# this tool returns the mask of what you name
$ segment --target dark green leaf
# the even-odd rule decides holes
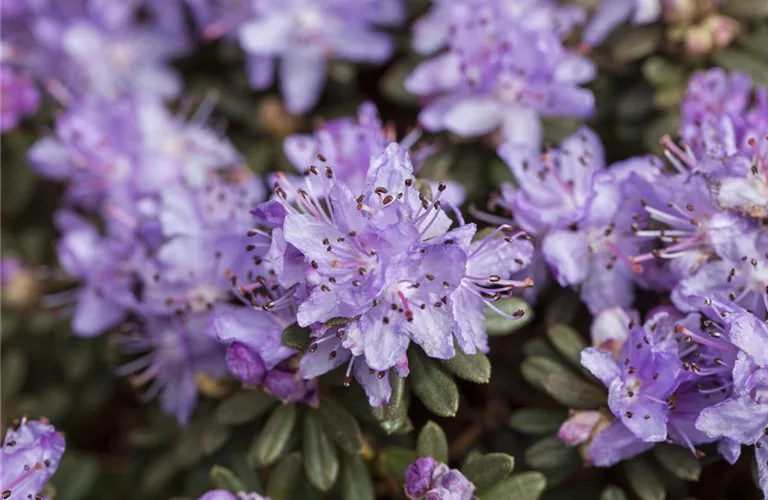
[[[374,500],[375,498],[372,478],[367,466],[360,455],[348,455],[344,454],[342,460],[340,479],[341,500]]]
[[[549,409],[525,408],[513,412],[508,422],[510,427],[522,433],[535,435],[552,433],[558,430],[567,417],[567,412],[563,409]]]
[[[161,456],[154,460],[148,461],[142,473],[141,482],[141,486],[144,491],[155,492],[161,490],[165,485],[171,481],[177,471],[176,464],[173,457],[170,453],[167,455]]]
[[[248,465],[247,460],[243,460],[241,454],[235,454],[230,461],[230,468],[233,472],[245,485],[245,491],[251,492],[251,491],[260,493],[263,492],[262,482],[258,475],[256,470]]]
[[[538,500],[546,487],[546,479],[544,475],[539,472],[524,472],[526,473],[515,474],[501,481],[486,491],[479,495],[480,500]]]
[[[448,463],[448,442],[445,433],[439,425],[432,421],[428,421],[424,426],[418,436],[417,441],[416,450],[419,457],[425,457],[430,456],[439,462]]]
[[[688,449],[677,446],[662,443],[655,446],[653,450],[654,455],[660,464],[667,470],[675,476],[686,481],[697,481],[701,475],[702,466],[700,462]]]
[[[408,420],[408,411],[410,395],[405,378],[400,377],[392,370],[390,370],[390,376],[391,394],[389,402],[385,405],[377,407],[372,407],[372,413],[380,423],[383,430],[388,434],[394,434],[404,429]]]
[[[185,429],[183,433],[177,442],[174,449],[174,460],[177,465],[182,468],[187,468],[192,466],[199,462],[204,455],[204,452],[200,436],[205,427],[203,422],[197,422]]]
[[[12,349],[4,348],[2,359],[0,366],[0,392],[3,396],[4,400],[10,398],[15,395],[24,383],[26,372],[26,359],[23,352],[19,349]]]
[[[226,442],[230,434],[230,429],[226,426],[219,424],[213,423],[204,430],[201,436],[203,450],[206,455],[211,455],[220,449]]]
[[[227,425],[236,425],[249,422],[261,416],[271,409],[278,402],[275,398],[260,390],[241,390],[228,397],[220,403],[215,412],[215,418],[219,423]]]
[[[329,398],[325,397],[321,399],[321,401],[318,412],[319,417],[326,431],[330,437],[341,449],[350,454],[357,454],[362,450],[363,442],[361,431],[356,420],[345,408]]]
[[[400,482],[404,482],[406,468],[421,456],[414,450],[407,448],[395,446],[389,446],[380,451],[379,458],[380,463]]]
[[[622,489],[616,486],[612,485],[608,485],[603,491],[600,497],[600,500],[627,500],[627,496]]]
[[[212,481],[217,489],[224,489],[234,493],[245,491],[248,491],[244,483],[230,470],[222,466],[214,465],[211,470],[210,475]]]
[[[53,477],[52,481],[56,491],[56,500],[78,500],[90,497],[90,494],[98,478],[99,472],[99,464],[95,459],[87,456],[72,453],[64,455],[57,472]]]
[[[283,330],[281,340],[282,344],[288,347],[304,351],[310,345],[309,329],[298,326],[299,325],[295,323]]]
[[[248,459],[249,463],[255,466],[267,466],[273,464],[284,452],[296,423],[297,413],[296,407],[292,404],[279,406],[270,416],[248,453]]]
[[[486,330],[489,336],[507,335],[519,330],[532,321],[533,317],[533,310],[524,300],[516,297],[497,300],[493,305],[507,315],[516,317],[510,319],[502,316],[488,306],[484,310],[486,321]]]
[[[607,395],[604,390],[581,379],[562,372],[554,372],[546,376],[543,381],[543,389],[554,399],[560,403],[571,408],[578,409],[595,409],[606,405],[607,399]]]
[[[527,463],[536,469],[554,469],[562,466],[572,461],[573,457],[579,457],[576,448],[566,446],[558,437],[553,435],[542,438],[533,443],[525,452],[525,458]]]
[[[743,18],[749,20],[753,20],[760,17],[764,17],[768,16],[768,3],[763,0],[730,0],[721,7],[722,13],[726,15]]]
[[[581,369],[580,356],[582,350],[588,347],[586,342],[574,329],[567,325],[563,324],[554,324],[547,329],[547,335],[551,343],[564,359],[577,368]]]
[[[640,456],[622,463],[628,480],[634,491],[641,500],[664,500],[666,496],[664,481],[661,472],[656,465],[651,462],[644,456]]]
[[[294,500],[297,486],[302,482],[301,474],[302,466],[302,460],[301,453],[297,452],[293,452],[286,455],[275,468],[272,472],[270,476],[266,491],[267,496],[272,500]]]
[[[462,467],[461,472],[476,486],[479,491],[488,489],[505,479],[514,469],[514,457],[503,453],[490,453],[471,460]]]
[[[662,27],[656,24],[639,26],[622,32],[622,36],[618,38],[612,47],[612,55],[614,60],[620,63],[628,63],[634,61],[651,54],[657,50],[661,45],[664,36]]]
[[[545,378],[554,373],[560,373],[568,377],[577,377],[577,375],[560,363],[549,358],[540,356],[533,356],[524,360],[521,366],[521,371],[525,379],[532,385],[540,389],[544,389],[544,382]]]
[[[754,83],[761,86],[768,86],[768,63],[746,52],[731,48],[715,52],[712,55],[713,61],[718,65],[729,71],[743,71],[747,73],[754,79]]]
[[[322,491],[327,491],[335,484],[339,471],[339,463],[336,449],[323,427],[315,410],[310,409],[304,417],[304,428],[302,436],[304,467],[307,478],[316,488]]]
[[[467,355],[457,347],[456,354],[453,358],[446,360],[440,360],[440,363],[449,371],[458,377],[472,382],[485,384],[489,382],[491,374],[491,365],[489,360],[482,352],[478,352],[472,355]]]
[[[411,372],[409,378],[412,385],[413,392],[430,411],[439,416],[450,417],[455,415],[458,409],[459,399],[458,387],[450,375],[441,368],[439,364],[427,357],[420,348],[413,346],[408,352],[408,359]]]

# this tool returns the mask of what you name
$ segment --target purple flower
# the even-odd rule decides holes
[[[276,60],[279,59],[280,87],[289,112],[296,114],[307,112],[319,101],[326,77],[327,60],[334,59],[371,63],[383,63],[391,56],[394,46],[389,36],[377,30],[377,26],[399,25],[405,16],[401,0],[367,1],[345,0],[289,0],[281,2],[244,3],[220,10],[202,0],[188,0],[200,21],[205,24],[204,37],[215,38],[235,30],[240,44],[247,55],[247,69],[251,85],[257,89],[265,89],[272,85]]]
[[[31,79],[28,75],[22,73],[18,73],[8,66],[4,64],[0,66],[0,87],[3,97],[3,104],[0,113],[0,132],[6,132],[15,128],[22,118],[35,112],[39,106],[40,100],[39,94]]]
[[[726,359],[719,364],[723,369],[732,369],[732,389],[729,397],[723,401],[702,411],[696,422],[696,427],[712,438],[726,438],[733,442],[755,446],[760,483],[764,493],[768,495],[768,438],[768,358],[768,328],[765,323],[749,312],[736,309],[725,310],[725,306],[708,301],[711,307],[719,309],[724,316],[723,322],[726,329],[726,337],[736,351],[735,361]],[[730,461],[735,461],[736,455]]]
[[[25,418],[9,427],[0,454],[0,490],[5,498],[13,500],[21,500],[34,497],[40,492],[56,471],[65,450],[65,437],[44,419],[29,421]]]
[[[579,54],[564,47],[559,33],[543,29],[535,23],[525,24],[524,16],[511,15],[495,2],[487,0],[472,6],[456,3],[450,6],[450,28],[448,38],[448,51],[422,63],[407,78],[405,84],[408,90],[424,99],[424,108],[418,117],[423,127],[430,131],[448,130],[461,136],[482,135],[500,128],[505,142],[538,150],[541,142],[540,116],[588,117],[594,112],[594,98],[591,92],[579,87],[594,77],[595,69],[591,62]]]
[[[227,490],[218,489],[209,491],[202,495],[198,500],[270,500],[269,498],[260,495],[254,492],[250,493],[243,492],[233,493]]]
[[[69,103],[72,98],[93,92],[107,99],[116,99],[135,90],[152,93],[167,98],[175,97],[182,87],[176,73],[167,66],[168,60],[186,49],[186,41],[179,36],[179,32],[169,33],[152,21],[138,21],[137,11],[140,2],[123,2],[120,6],[106,2],[75,1],[62,5],[52,1],[44,0],[28,5],[25,10],[15,9],[11,18],[3,18],[3,35],[4,61],[27,72],[35,79],[46,84],[49,91],[64,104]],[[160,8],[165,14],[154,19],[169,19],[168,13],[173,2],[162,2],[169,5]],[[150,13],[161,2],[148,2]]]
[[[159,396],[161,406],[164,412],[175,416],[181,425],[186,425],[196,405],[197,397],[197,376],[202,375],[213,377],[223,377],[227,372],[224,347],[213,338],[206,335],[207,326],[207,318],[203,316],[183,319],[159,317],[145,319],[144,324],[130,333],[121,335],[118,340],[121,351],[127,355],[137,356],[117,369],[117,373],[122,376],[131,375],[130,380],[131,384],[136,387],[151,383],[143,396],[146,400]]]
[[[501,196],[494,201],[494,205],[503,207],[511,214],[518,225],[540,239],[542,255],[560,285],[579,287],[582,298],[594,314],[609,306],[631,306],[634,282],[646,287],[652,286],[645,269],[631,259],[642,251],[651,249],[651,244],[634,234],[634,212],[640,210],[640,200],[632,196],[630,177],[635,176],[650,180],[660,176],[660,162],[654,157],[634,158],[605,169],[602,145],[596,135],[589,129],[584,128],[565,140],[560,149],[548,150],[541,156],[528,149],[509,144],[502,146],[499,152],[517,179],[519,187],[503,186]]]
[[[584,43],[591,47],[600,44],[616,27],[625,22],[631,20],[633,24],[645,24],[654,22],[662,16],[662,0],[603,0],[586,27],[583,37]]]
[[[407,468],[405,474],[405,492],[408,499],[413,500],[470,500],[474,499],[475,486],[460,472],[455,469],[449,469],[447,465],[436,462],[432,457],[424,457],[418,459]]]

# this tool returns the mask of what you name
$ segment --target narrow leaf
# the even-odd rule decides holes
[[[292,452],[285,456],[272,472],[269,481],[267,485],[266,494],[271,500],[291,500],[296,498],[295,493],[297,486],[302,482],[301,473],[302,458],[300,452]]]
[[[698,481],[702,470],[702,464],[688,449],[663,443],[656,445],[653,449],[654,455],[660,464],[673,475],[685,481]]]
[[[283,330],[281,340],[282,344],[288,347],[300,350],[306,349],[309,345],[309,335],[310,331],[309,328],[304,328],[299,326],[295,323]]]
[[[245,491],[247,491],[245,484],[230,470],[222,466],[214,465],[211,470],[210,475],[212,481],[217,489],[224,489],[234,493]]]
[[[316,414],[317,410],[309,410],[304,419],[304,428],[302,436],[304,469],[308,479],[316,488],[322,491],[327,491],[335,484],[339,471],[339,462],[336,449],[332,443]]]
[[[462,379],[477,383],[485,384],[489,382],[491,374],[491,364],[487,357],[479,351],[471,356],[466,354],[457,347],[456,354],[453,358],[446,360],[440,360],[440,363],[450,372]]]
[[[485,307],[486,330],[489,336],[507,335],[521,329],[532,321],[533,317],[533,311],[529,304],[522,299],[515,297],[498,300],[494,303],[494,307],[502,311],[507,315],[515,317],[512,319],[502,316],[489,307]]]
[[[581,336],[574,329],[567,325],[563,324],[556,324],[551,326],[547,330],[547,334],[550,341],[555,348],[563,358],[573,366],[580,369],[581,368],[580,357],[581,351],[587,347],[587,344]]]
[[[374,500],[375,497],[372,478],[367,466],[360,455],[347,455],[345,454],[342,459],[340,479],[341,500]]]
[[[576,374],[558,362],[547,357],[539,356],[533,356],[524,360],[521,366],[521,371],[525,379],[533,386],[540,389],[544,388],[544,379],[548,376],[555,373],[561,373],[568,377],[576,377]]]
[[[408,350],[408,359],[411,372],[410,377],[413,391],[422,403],[433,413],[439,416],[450,417],[454,416],[458,410],[459,398],[458,388],[452,377],[441,368],[439,364],[427,357],[421,349],[414,346]]]
[[[490,453],[471,460],[462,467],[461,472],[476,486],[479,491],[490,488],[507,477],[514,470],[514,457],[503,453]]]
[[[661,471],[651,462],[645,456],[640,456],[631,460],[623,462],[623,467],[628,480],[637,496],[642,500],[664,500],[666,496],[665,486]]]
[[[600,497],[600,500],[627,500],[627,496],[622,489],[616,486],[612,485],[608,485],[603,491]]]
[[[333,441],[343,450],[347,453],[352,454],[358,454],[362,450],[363,444],[363,440],[361,432],[357,422],[353,416],[342,406],[327,397],[322,397],[318,411],[318,415],[325,430]]]
[[[578,452],[576,448],[566,446],[558,437],[553,435],[538,440],[525,451],[525,458],[527,463],[536,469],[554,469],[565,465],[572,461],[574,457],[578,457]]]
[[[543,390],[560,403],[571,408],[578,409],[595,409],[606,405],[607,399],[607,395],[604,390],[577,377],[560,372],[555,372],[546,376],[543,381]]]
[[[417,439],[416,451],[419,457],[425,457],[429,456],[435,459],[436,461],[445,463],[448,462],[448,442],[445,434],[441,427],[433,421],[428,421],[422,429]]]
[[[215,418],[219,423],[227,425],[238,425],[252,421],[269,411],[277,402],[275,398],[260,390],[241,390],[224,400],[216,409]]]
[[[201,436],[203,450],[206,455],[211,455],[220,449],[226,442],[230,435],[230,428],[221,424],[213,423],[205,428]]]
[[[509,426],[513,429],[523,433],[535,435],[552,433],[557,431],[567,417],[567,412],[563,409],[549,409],[525,408],[513,412],[508,422]]]
[[[385,405],[377,407],[372,407],[372,413],[380,423],[383,430],[388,434],[394,434],[404,429],[408,420],[408,410],[410,397],[405,378],[400,377],[392,370],[390,370],[390,376],[391,394],[389,402]]]
[[[271,414],[248,453],[248,459],[249,463],[255,466],[267,466],[273,464],[283,453],[288,443],[296,423],[297,411],[295,405],[290,404],[280,406]]]
[[[480,500],[538,500],[546,487],[546,478],[541,472],[526,472],[525,473],[515,474],[501,481],[489,489],[479,495]]]

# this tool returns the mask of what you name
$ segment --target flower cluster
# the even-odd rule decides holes
[[[354,376],[365,389],[373,407],[388,402],[391,391],[388,373],[393,368],[401,378],[409,373],[406,351],[411,341],[418,343],[431,358],[449,359],[455,356],[454,340],[466,354],[488,350],[484,311],[486,305],[509,318],[492,303],[517,289],[533,285],[531,280],[516,280],[512,275],[528,266],[534,249],[525,234],[504,226],[473,242],[477,227],[460,219],[456,229],[440,204],[447,185],[439,183],[434,196],[424,194],[415,178],[409,151],[399,144],[391,143],[371,156],[362,189],[354,193],[348,184],[339,179],[324,153],[317,153],[318,164],[310,166],[303,183],[297,185],[282,173],[277,175],[274,198],[253,211],[261,228],[252,230],[255,238],[269,234],[268,260],[275,274],[275,294],[266,302],[251,294],[252,304],[276,314],[295,307],[298,326],[310,328],[313,341],[301,361],[300,374],[309,380],[347,362],[346,383]]]
[[[583,118],[589,117],[594,112],[594,98],[590,90],[579,87],[595,78],[595,65],[576,50],[564,46],[563,40],[573,26],[585,20],[585,13],[574,7],[560,7],[554,2],[505,2],[497,0],[479,0],[470,2],[454,1],[437,2],[432,11],[416,24],[415,43],[416,49],[425,52],[435,50],[445,45],[448,50],[420,64],[406,79],[406,90],[423,98],[424,104],[419,119],[423,127],[430,131],[448,130],[461,136],[482,135],[500,128],[504,140],[515,145],[539,149],[542,138],[541,117],[553,116]]]
[[[56,471],[65,449],[65,441],[63,435],[55,430],[53,426],[43,419],[36,421],[29,421],[25,419],[14,422],[7,432],[0,453],[0,488],[3,498],[13,500],[21,500],[35,497],[40,499],[39,494]]]
[[[405,472],[405,492],[408,499],[413,500],[437,500],[441,499],[462,500],[472,500],[476,498],[474,495],[475,487],[459,470],[451,469],[445,464],[436,462],[432,457],[423,457],[410,464]]]
[[[275,64],[279,60],[280,86],[288,111],[297,114],[309,111],[320,99],[325,81],[328,60],[333,59],[380,64],[386,62],[392,54],[394,46],[390,37],[375,28],[400,25],[404,19],[404,6],[402,0],[289,0],[281,2],[258,2],[195,0],[186,0],[193,10],[205,38],[212,39],[227,35],[234,35],[247,55],[246,66],[251,86],[257,89],[265,89],[273,84]]]
[[[648,450],[656,443],[665,441],[687,447],[697,456],[703,455],[696,445],[717,442],[720,453],[732,464],[739,457],[741,444],[755,445],[761,485],[768,492],[768,456],[764,450],[768,413],[764,395],[768,387],[765,377],[768,364],[768,326],[752,313],[739,307],[707,298],[691,297],[690,301],[698,307],[698,311],[686,315],[669,306],[662,306],[650,312],[642,326],[629,317],[636,316],[618,308],[606,309],[596,317],[592,332],[594,346],[582,352],[581,363],[609,389],[609,406],[614,418],[607,418],[599,412],[579,412],[563,425],[559,435],[570,445],[586,443],[586,458],[595,465],[605,467]]]

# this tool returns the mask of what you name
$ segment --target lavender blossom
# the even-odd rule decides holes
[[[651,180],[660,175],[660,162],[655,157],[635,158],[605,168],[602,146],[597,136],[589,129],[584,128],[564,140],[560,149],[549,150],[540,156],[531,150],[506,143],[498,151],[516,177],[519,186],[504,185],[498,198],[493,201],[492,206],[501,206],[514,216],[515,223],[541,241],[542,256],[560,285],[579,287],[582,298],[594,314],[609,306],[629,307],[632,301],[634,283],[650,288],[654,284],[648,273],[653,270],[644,268],[631,260],[632,256],[651,248],[651,243],[633,234],[634,212],[640,210],[640,200],[632,196],[630,177],[635,176]]]
[[[591,92],[579,87],[594,78],[594,65],[582,55],[563,46],[560,33],[543,29],[535,24],[525,24],[525,16],[513,16],[494,1],[487,0],[471,6],[458,3],[450,4],[449,50],[419,65],[406,79],[406,89],[424,99],[425,106],[419,117],[421,125],[429,131],[447,130],[462,136],[483,135],[499,128],[505,142],[538,150],[542,134],[540,116],[588,117],[594,112],[594,98]]]
[[[612,31],[621,24],[630,20],[634,24],[646,24],[654,22],[660,18],[662,13],[662,0],[603,0],[586,27],[583,37],[584,42],[589,46],[599,45],[608,35]]]
[[[22,73],[18,73],[8,66],[3,63],[0,67],[0,90],[3,96],[3,105],[0,114],[0,132],[8,132],[16,127],[22,118],[35,112],[39,106],[40,100],[39,94],[31,79],[28,75]]]
[[[249,493],[243,492],[233,493],[227,490],[218,489],[209,491],[202,495],[198,500],[270,500],[269,498],[260,495],[254,492]]]
[[[461,472],[455,469],[449,469],[447,465],[436,462],[432,457],[424,457],[418,459],[407,468],[405,474],[405,493],[407,498],[411,500],[438,500],[442,499],[461,500],[472,500],[476,498],[474,495],[475,487]]]
[[[37,496],[56,471],[65,450],[65,437],[44,419],[29,421],[25,418],[20,421],[16,421],[7,431],[0,455],[0,489],[4,498],[12,500],[24,500]]]
[[[197,397],[197,376],[204,375],[215,377],[223,377],[227,372],[224,349],[217,341],[206,334],[208,320],[204,317],[180,318],[152,317],[145,319],[144,324],[118,337],[118,344],[124,354],[136,357],[118,368],[117,373],[122,376],[130,376],[130,383],[136,387],[151,383],[143,396],[146,401],[159,396],[161,408],[167,413],[175,416],[181,425],[186,425],[196,405]]]
[[[267,88],[273,84],[275,62],[279,59],[280,87],[289,112],[297,114],[309,111],[319,101],[326,77],[326,67],[329,59],[336,59],[380,64],[389,59],[394,48],[390,37],[377,30],[377,26],[395,26],[400,24],[405,16],[401,0],[372,1],[326,0],[319,1],[293,0],[278,3],[270,2],[242,3],[220,10],[206,1],[188,0],[199,19],[205,26],[203,35],[211,40],[234,31],[247,57],[247,68],[251,85],[258,90]]]

